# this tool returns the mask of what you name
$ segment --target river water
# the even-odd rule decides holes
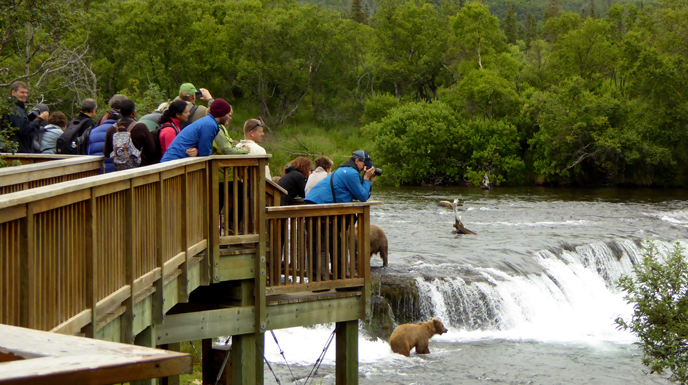
[[[392,353],[385,341],[362,334],[359,340],[360,384],[668,384],[667,375],[648,374],[641,362],[641,354],[633,334],[615,329],[614,319],[619,316],[630,319],[631,309],[615,285],[619,277],[630,272],[633,264],[641,259],[643,243],[652,240],[665,255],[677,240],[686,246],[688,239],[688,210],[682,190],[614,189],[560,189],[531,187],[527,188],[467,189],[399,188],[375,189],[373,199],[386,203],[371,210],[371,223],[383,227],[389,242],[389,266],[382,273],[412,276],[420,293],[420,306],[425,321],[433,316],[442,320],[450,332],[431,339],[429,356],[413,354],[408,358]],[[289,366],[285,364],[279,348],[270,335],[266,335],[266,357],[283,383],[302,383],[326,344],[334,325],[327,325],[313,329],[299,328],[275,331]],[[462,222],[478,236],[452,235],[453,211],[437,206],[438,201],[462,198]],[[334,341],[315,377],[315,384],[334,384]],[[266,366],[265,383],[275,383],[273,375]],[[380,258],[372,257],[373,269],[382,269]]]

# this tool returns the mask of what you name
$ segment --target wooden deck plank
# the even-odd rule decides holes
[[[108,384],[139,380],[188,373],[192,371],[192,361],[189,355],[185,354],[104,341],[88,338],[77,337],[40,331],[4,325],[0,325],[0,333],[3,337],[0,343],[0,356],[22,358],[18,360],[0,363],[0,383],[25,384],[45,383],[54,384]]]

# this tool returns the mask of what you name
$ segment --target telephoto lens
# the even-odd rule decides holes
[[[377,176],[381,176],[383,173],[382,169],[378,168],[376,168],[374,172],[375,175]]]

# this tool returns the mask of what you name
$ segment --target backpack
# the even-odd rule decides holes
[[[85,150],[88,144],[88,136],[91,127],[85,128],[85,126],[93,122],[93,120],[89,118],[76,118],[69,122],[63,134],[57,139],[56,146],[56,154],[86,154],[83,152],[79,152]]]
[[[137,167],[141,164],[141,151],[135,147],[131,139],[131,130],[138,122],[134,121],[127,126],[125,130],[121,131],[119,127],[115,126],[117,130],[113,136],[113,150],[109,157],[113,159],[113,165],[116,170],[125,170]]]
[[[38,131],[33,134],[33,139],[32,148],[34,153],[41,153],[41,145],[43,138],[43,137],[46,132],[46,126],[41,126]]]
[[[162,152],[160,137],[161,132],[164,128],[171,127],[174,129],[177,135],[179,134],[180,130],[176,127],[170,122],[168,122],[152,131],[152,135],[154,140],[155,146],[155,155],[158,163],[160,161],[163,155]]]
[[[190,110],[189,118],[190,119],[185,122],[180,122],[179,128],[180,130],[194,122],[190,121],[191,117],[194,115],[198,108],[197,104],[196,106],[195,104]]]

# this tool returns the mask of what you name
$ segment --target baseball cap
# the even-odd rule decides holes
[[[368,153],[362,150],[359,150],[352,153],[352,157],[360,160],[364,161],[364,164],[368,167],[374,167],[374,166]]]
[[[196,91],[196,89],[193,84],[189,83],[185,83],[180,86],[179,93],[180,96],[189,96],[193,95]]]

